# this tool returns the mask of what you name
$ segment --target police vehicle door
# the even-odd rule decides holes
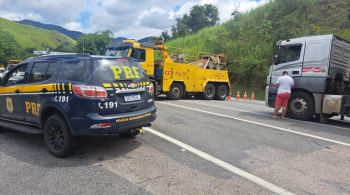
[[[5,75],[1,88],[0,86],[0,109],[2,118],[10,119],[18,121],[24,121],[24,109],[22,96],[23,84],[27,76],[26,71],[28,67],[28,63],[24,63],[26,64],[21,64],[17,66]]]
[[[30,123],[39,124],[40,120],[39,121],[39,116],[41,109],[41,105],[49,100],[53,94],[53,86],[56,78],[53,78],[58,68],[59,63],[53,62],[44,61],[40,62],[34,62],[30,68],[30,71],[28,75],[28,79],[27,83],[23,87],[23,98],[25,110],[25,121]]]

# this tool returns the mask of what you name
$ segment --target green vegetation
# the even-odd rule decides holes
[[[172,38],[177,38],[185,36],[194,33],[198,32],[199,30],[204,28],[207,27],[215,26],[219,21],[219,12],[217,7],[211,4],[206,4],[202,5],[196,5],[192,7],[189,14],[186,14],[180,18],[176,18],[176,24],[172,26],[171,30],[172,34],[172,36],[168,35],[167,31],[162,32],[162,35],[166,40]]]
[[[4,19],[0,17],[0,26],[2,30],[7,32],[14,37],[15,40],[18,44],[22,53],[21,59],[31,54],[33,50],[45,50],[48,48],[55,50],[56,48],[61,51],[72,51],[76,43],[74,40],[62,34],[55,31],[47,30],[42,29],[26,25],[21,24]]]
[[[8,60],[12,59],[16,59],[20,57],[19,45],[18,44],[14,39],[14,37],[9,33],[0,29],[0,64],[7,64]]]
[[[231,81],[241,89],[245,88],[256,91],[259,93],[264,90],[266,79],[273,54],[274,46],[278,40],[309,35],[331,34],[335,34],[350,41],[350,23],[349,12],[350,2],[347,0],[278,0],[274,0],[267,4],[244,14],[234,14],[233,19],[221,25],[203,29],[197,33],[166,42],[170,46],[186,48],[213,53],[224,53],[229,60],[229,69]],[[235,90],[233,94],[237,94]]]
[[[98,32],[84,35],[79,38],[77,42],[76,51],[80,53],[87,53],[95,55],[104,55],[106,51],[108,44],[112,41],[113,37],[113,33],[109,30],[105,30],[105,31]]]

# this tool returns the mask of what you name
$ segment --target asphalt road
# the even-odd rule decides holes
[[[75,154],[65,159],[58,159],[49,155],[44,146],[42,135],[28,135],[7,130],[0,132],[0,194],[145,194],[277,194],[276,189],[280,192],[300,194],[350,194],[350,123],[333,118],[328,125],[319,124],[317,120],[309,122],[290,120],[271,119],[271,109],[265,107],[262,102],[212,101],[191,100],[171,101],[162,99],[156,102],[158,110],[158,119],[145,135],[140,135],[133,139],[122,139],[117,136],[97,137],[85,137],[79,139],[79,148]]]

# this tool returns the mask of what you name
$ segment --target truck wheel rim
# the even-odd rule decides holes
[[[308,108],[307,103],[305,100],[306,99],[300,98],[296,98],[292,100],[291,105],[291,110],[293,113],[302,114],[306,112]]]
[[[62,128],[55,122],[51,121],[48,128],[48,141],[51,146],[54,150],[58,151],[62,149],[64,145],[64,137]]]
[[[223,89],[219,90],[219,96],[223,97],[224,96],[226,95],[226,90],[222,88]]]
[[[180,94],[180,89],[178,88],[173,88],[173,93],[175,96],[179,96]]]
[[[208,87],[207,91],[206,89],[206,94],[210,96],[213,95],[213,90],[214,92],[213,88],[214,89],[213,87]]]

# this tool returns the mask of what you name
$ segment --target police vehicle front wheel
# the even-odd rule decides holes
[[[73,143],[74,138],[71,134],[64,120],[60,116],[55,114],[51,116],[46,120],[44,128],[44,138],[46,146],[51,154],[54,156],[59,157],[64,157],[72,153],[73,149]]]

